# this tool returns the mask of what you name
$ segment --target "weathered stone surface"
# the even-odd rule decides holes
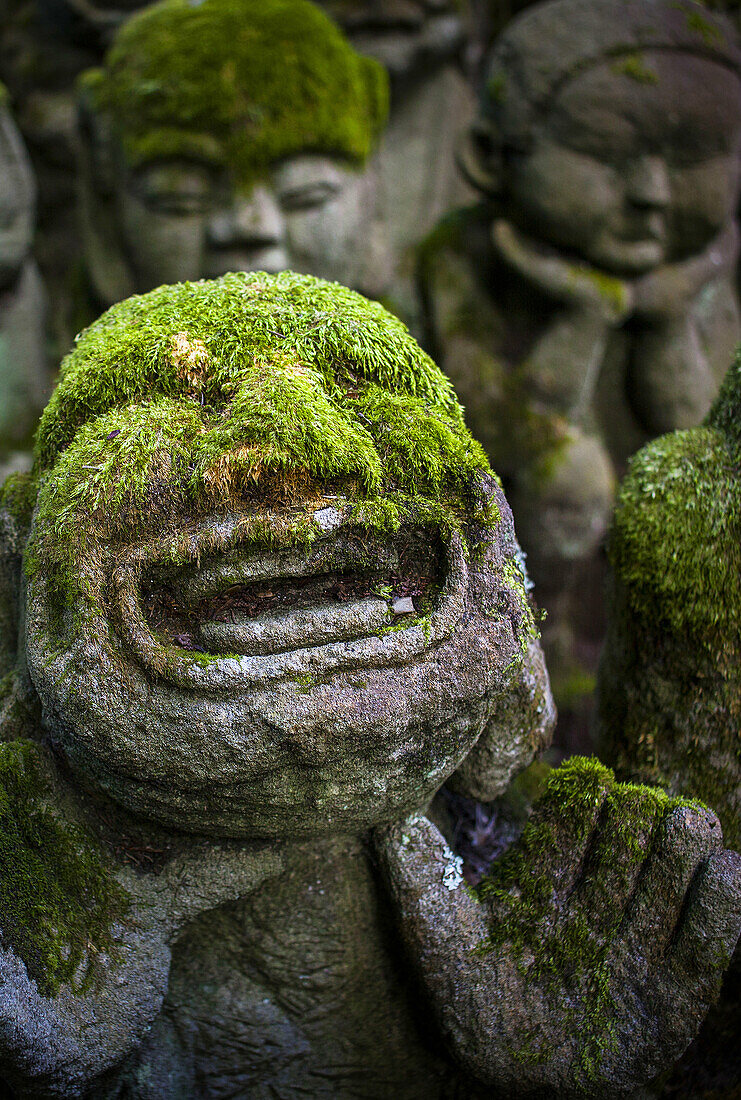
[[[45,304],[41,280],[31,252],[34,224],[35,184],[30,163],[20,135],[11,114],[5,89],[0,84],[0,457],[16,446],[27,444],[48,391],[44,344]]]
[[[3,491],[0,611],[19,640],[4,650],[0,726],[0,1070],[21,1097],[337,1097],[341,1100],[443,1100],[491,1095],[619,1096],[665,1066],[695,1033],[741,925],[741,871],[709,810],[645,788],[621,785],[594,760],[554,769],[543,800],[473,897],[463,882],[461,863],[422,814],[443,782],[493,798],[550,738],[553,707],[511,514],[445,378],[392,314],[343,288],[301,275],[254,273],[160,289],[119,304],[80,337],[39,427],[33,473],[12,479]],[[414,612],[392,618],[396,601],[412,601]],[[378,630],[369,607],[389,617]]]
[[[610,517],[615,473],[621,471],[628,456],[656,433],[696,425],[707,412],[741,332],[735,277],[738,248],[738,152],[741,121],[738,42],[730,23],[693,5],[662,0],[615,5],[609,1],[557,0],[529,8],[509,25],[491,51],[479,113],[461,162],[485,201],[443,221],[422,250],[421,271],[429,346],[451,377],[473,427],[503,477],[542,602],[552,614],[544,629],[547,653],[577,619],[583,592],[576,573],[592,562]]]
[[[701,797],[718,812],[727,842],[737,849],[741,843],[741,766],[739,750],[741,639],[741,518],[739,484],[739,413],[741,365],[738,359],[730,369],[714,407],[701,427],[659,438],[636,455],[621,488],[608,548],[611,564],[609,626],[599,679],[599,751],[623,776],[659,784],[671,792]],[[682,1072],[695,1096],[727,1087],[733,1082],[732,1056],[738,1040],[739,997],[738,976],[741,959],[734,958],[735,976]]]

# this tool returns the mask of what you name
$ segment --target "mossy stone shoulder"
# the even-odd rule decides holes
[[[741,712],[741,480],[739,476],[739,402],[741,395],[741,355],[737,357],[703,426],[696,429],[669,434],[649,444],[634,458],[621,489],[608,547],[611,566],[610,620],[599,685],[600,736],[604,753],[622,774],[665,785],[671,791],[700,796],[719,813],[727,843],[737,846],[741,832],[741,746],[738,735]]]
[[[713,648],[730,631],[738,631],[741,620],[741,497],[737,461],[725,435],[712,426],[666,435],[640,451],[632,463],[621,489],[609,546],[610,562],[625,589],[631,612],[652,631],[667,630]]]
[[[95,981],[100,953],[113,951],[112,924],[126,913],[127,897],[108,871],[82,831],[55,809],[49,780],[39,748],[27,740],[0,745],[0,909],[3,914],[3,937],[24,962],[29,973],[45,996],[57,994],[62,983],[70,983],[75,990],[83,990]]]
[[[162,157],[189,156],[228,166],[247,180],[279,159],[300,152],[326,152],[359,164],[368,157],[385,123],[388,109],[388,79],[380,64],[355,52],[336,25],[309,0],[205,0],[195,5],[186,0],[162,0],[129,19],[118,32],[102,69],[87,73],[82,81],[98,108],[109,115],[131,165]]]
[[[741,357],[739,353],[702,428],[672,433],[652,442],[635,456],[620,491],[609,546],[610,563],[620,584],[624,587],[630,611],[649,629],[668,630],[715,650],[741,629],[741,504],[739,406],[741,399]]]

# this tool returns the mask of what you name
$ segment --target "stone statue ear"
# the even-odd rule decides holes
[[[456,159],[459,169],[468,183],[475,189],[490,197],[498,193],[502,189],[503,180],[501,143],[490,120],[477,119],[462,137],[456,151]]]
[[[83,86],[78,94],[77,115],[78,130],[77,153],[77,176],[78,216],[84,251],[87,274],[93,290],[103,305],[108,306],[136,292],[134,275],[126,258],[119,229],[116,206],[116,179],[121,176],[116,156],[116,141],[106,116],[97,110],[87,89]]]

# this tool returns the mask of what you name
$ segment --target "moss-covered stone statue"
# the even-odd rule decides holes
[[[319,0],[320,5],[339,22],[358,51],[378,59],[388,70],[391,81],[391,107],[389,121],[378,150],[379,207],[392,255],[392,277],[385,294],[400,315],[420,325],[420,306],[415,277],[415,249],[443,215],[476,196],[456,166],[456,151],[475,116],[476,100],[467,57],[472,42],[475,7],[466,0]]]
[[[406,1098],[508,1095],[604,1096],[625,1093],[677,1057],[699,1027],[741,926],[741,860],[723,848],[717,818],[700,804],[617,782],[602,764],[578,759],[557,770],[521,834],[473,893],[463,883],[460,862],[424,813],[443,781],[474,797],[496,798],[548,739],[554,714],[508,505],[443,376],[395,317],[350,291],[303,275],[239,274],[163,288],[116,305],[79,337],[41,422],[33,473],[9,480],[2,494],[3,681],[0,759],[0,1074],[23,1096]]]
[[[336,25],[309,0],[163,0],[136,14],[119,28],[102,67],[84,74],[80,83],[82,223],[88,275],[98,300],[105,305],[165,282],[216,276],[231,270],[295,268],[379,295],[388,281],[388,257],[377,209],[377,173],[369,160],[385,124],[388,106],[388,79],[380,64],[355,52]]]
[[[44,296],[40,276],[31,252],[34,224],[35,185],[30,163],[20,135],[11,114],[6,90],[0,84],[0,462],[7,457],[8,451],[27,443],[47,394],[44,336]]]
[[[696,425],[708,410],[741,332],[734,276],[738,252],[739,151],[741,147],[741,56],[733,29],[723,18],[684,0],[556,0],[527,9],[503,32],[490,58],[480,110],[461,164],[483,193],[483,202],[442,222],[423,252],[422,272],[431,347],[462,397],[473,429],[504,478],[540,596],[551,616],[551,632],[564,629],[586,599],[582,570],[602,538],[611,513],[614,473],[632,452],[659,432]]]
[[[621,488],[609,542],[611,571],[609,627],[599,680],[599,728],[601,753],[625,776],[660,785],[671,792],[701,797],[718,811],[727,843],[741,849],[741,487],[741,355],[737,357],[703,426],[663,436],[637,453]],[[738,1083],[741,1067],[741,957],[736,953],[731,977],[719,1009],[683,1072],[686,1097],[731,1096],[711,1089]]]

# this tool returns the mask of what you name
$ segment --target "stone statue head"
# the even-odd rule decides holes
[[[721,17],[684,0],[631,0],[616,5],[610,0],[553,0],[525,11],[501,35],[491,57],[477,121],[461,164],[480,188],[501,200],[511,219],[526,233],[611,273],[626,277],[641,275],[660,264],[701,252],[733,217],[738,205],[741,146],[741,56],[733,27]]]
[[[320,6],[338,22],[361,52],[376,58],[384,64],[395,83],[412,79],[428,71],[455,54],[463,43],[465,30],[460,3],[455,0],[360,0],[317,0]]]
[[[0,84],[0,290],[7,288],[16,278],[29,255],[33,235],[36,192],[34,178],[28,157],[20,135],[9,109],[7,91]]]
[[[388,92],[386,74],[378,63],[356,53],[333,22],[307,0],[162,0],[135,15],[119,28],[102,67],[84,74],[80,86],[82,214],[89,272],[98,296],[106,303],[162,283],[217,276],[231,270],[279,270],[290,267],[379,293],[385,277],[385,254],[375,216],[375,177],[368,163],[386,120]]]
[[[479,445],[470,437],[448,381],[399,322],[381,307],[337,285],[289,272],[278,275],[234,273],[215,281],[164,287],[116,305],[80,336],[41,422],[27,504],[36,508],[25,550],[25,656],[52,740],[82,783],[161,823],[189,830],[240,836],[306,835],[362,829],[422,806],[471,751],[535,635],[509,509]],[[495,769],[499,789],[534,756],[532,722],[521,722]]]

